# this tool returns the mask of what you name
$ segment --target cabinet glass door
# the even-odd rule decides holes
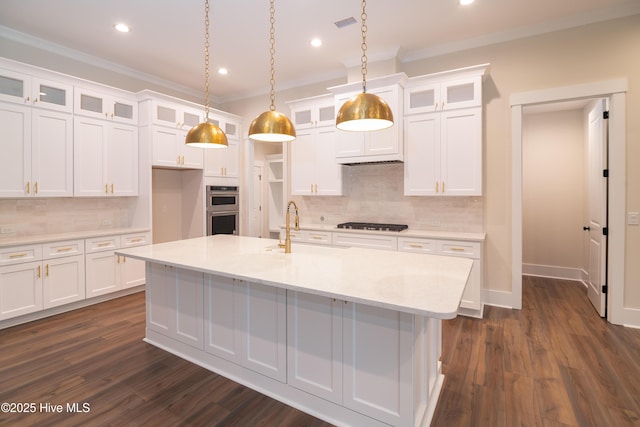
[[[0,100],[23,104],[28,102],[27,98],[29,93],[30,81],[29,77],[6,70],[0,70]]]
[[[33,101],[33,105],[37,107],[51,109],[66,112],[72,112],[71,93],[72,95],[72,86],[44,80],[34,79],[32,85],[33,92],[31,97]]]

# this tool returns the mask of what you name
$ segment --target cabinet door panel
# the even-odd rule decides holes
[[[42,266],[40,262],[28,263],[13,265],[0,268],[0,320],[6,319],[38,311],[43,309],[42,286]]]
[[[315,183],[315,152],[314,143],[315,133],[313,129],[305,129],[297,134],[296,140],[290,145],[291,169],[291,189],[292,195],[308,195],[313,194],[313,186]]]
[[[342,404],[342,302],[331,298],[291,291],[287,291],[287,326],[288,365],[287,380],[290,385],[302,390],[336,403]]]
[[[412,397],[413,392],[412,369],[413,326],[412,316],[408,314],[360,304],[348,303],[344,306],[343,328],[344,334],[344,406],[392,425],[410,425],[413,416]]]
[[[399,90],[398,86],[370,90],[372,93],[377,95],[388,103],[394,115],[394,124],[389,128],[377,131],[367,132],[367,139],[365,145],[365,151],[367,156],[386,155],[398,154],[400,149],[400,143],[402,132],[401,127],[402,119],[402,115],[399,111]]]
[[[86,297],[89,298],[113,292],[122,288],[119,282],[116,257],[113,251],[86,254]]]
[[[73,195],[73,149],[72,118],[70,114],[34,109],[32,113],[32,178],[35,195],[44,197],[63,196],[69,197]]]
[[[0,197],[22,197],[27,196],[27,183],[31,178],[31,113],[30,108],[18,105],[4,103],[0,103],[0,151],[2,155],[0,159]]]
[[[346,166],[336,163],[336,139],[337,131],[335,127],[331,126],[317,129],[317,139],[315,143],[314,155],[316,163],[316,173],[317,195],[343,195],[343,176]]]
[[[175,167],[179,166],[178,155],[176,150],[177,136],[177,130],[158,127],[154,126],[152,130],[152,164],[155,166],[160,166]]]
[[[237,305],[236,300],[236,289],[235,280],[221,276],[209,275],[205,275],[205,350],[210,353],[231,361],[240,362],[240,357],[239,348],[237,340],[237,326],[236,322],[238,314],[236,312]]]
[[[107,155],[108,123],[104,121],[88,118],[76,116],[74,120],[74,196],[81,197],[101,197],[106,195],[107,175],[105,156]]]
[[[482,150],[481,137],[482,129],[480,108],[472,109],[442,112],[442,141],[441,145],[442,161],[442,179],[445,195],[482,195]]]
[[[176,273],[174,268],[154,263],[148,263],[146,270],[146,274],[149,284],[146,288],[146,296],[148,301],[146,305],[147,327],[170,337],[171,326],[175,317],[175,306],[171,303],[172,293],[175,285],[176,277]]]
[[[203,350],[203,273],[182,269],[177,269],[177,280],[174,285],[175,290],[173,296],[175,307],[175,338],[185,343]]]
[[[132,126],[117,124],[111,124],[109,135],[108,163],[109,173],[109,183],[114,186],[110,190],[114,195],[121,196],[134,196],[138,195],[138,130],[136,126]]]
[[[284,289],[243,282],[239,287],[241,300],[238,321],[242,359],[242,364],[250,369],[282,382],[286,382],[286,294]]]
[[[45,309],[58,306],[85,299],[85,264],[83,255],[54,259],[45,261],[44,266],[43,296]]]
[[[122,288],[125,289],[145,284],[145,261],[120,256],[118,260],[120,264],[122,273]]]
[[[440,118],[438,113],[415,116],[409,116],[405,118],[405,153],[404,176],[404,194],[413,196],[422,195],[436,195],[439,191],[440,169]]]

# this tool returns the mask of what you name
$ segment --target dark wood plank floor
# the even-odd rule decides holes
[[[599,318],[587,300],[584,288],[577,283],[525,277],[523,289],[523,309],[519,311],[488,307],[483,320],[460,317],[443,324],[443,370],[447,376],[432,426],[640,426],[640,331],[611,325]],[[144,334],[144,294],[137,294],[84,309],[0,331],[0,402],[36,403],[36,414],[0,413],[0,425],[50,425],[175,426],[329,426],[323,422],[180,359],[141,341]],[[66,403],[88,403],[88,413],[66,414]],[[48,403],[64,405],[64,414],[44,413],[39,406]]]

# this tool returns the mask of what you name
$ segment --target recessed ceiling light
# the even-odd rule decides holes
[[[222,75],[226,75],[228,74],[228,70],[226,68],[222,67],[221,67],[218,69],[218,73]]]
[[[313,38],[310,42],[311,46],[318,47],[322,45],[322,40],[318,38]]]
[[[125,33],[130,32],[130,27],[127,25],[123,23],[117,23],[119,24],[115,24],[114,27],[117,31]]]
[[[468,5],[472,4],[475,0],[459,0],[459,4],[465,6],[463,5]]]

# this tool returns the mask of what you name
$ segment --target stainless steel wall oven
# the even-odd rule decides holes
[[[207,235],[224,234],[238,234],[239,226],[239,194],[238,187],[232,186],[207,186],[206,194],[207,198]]]

